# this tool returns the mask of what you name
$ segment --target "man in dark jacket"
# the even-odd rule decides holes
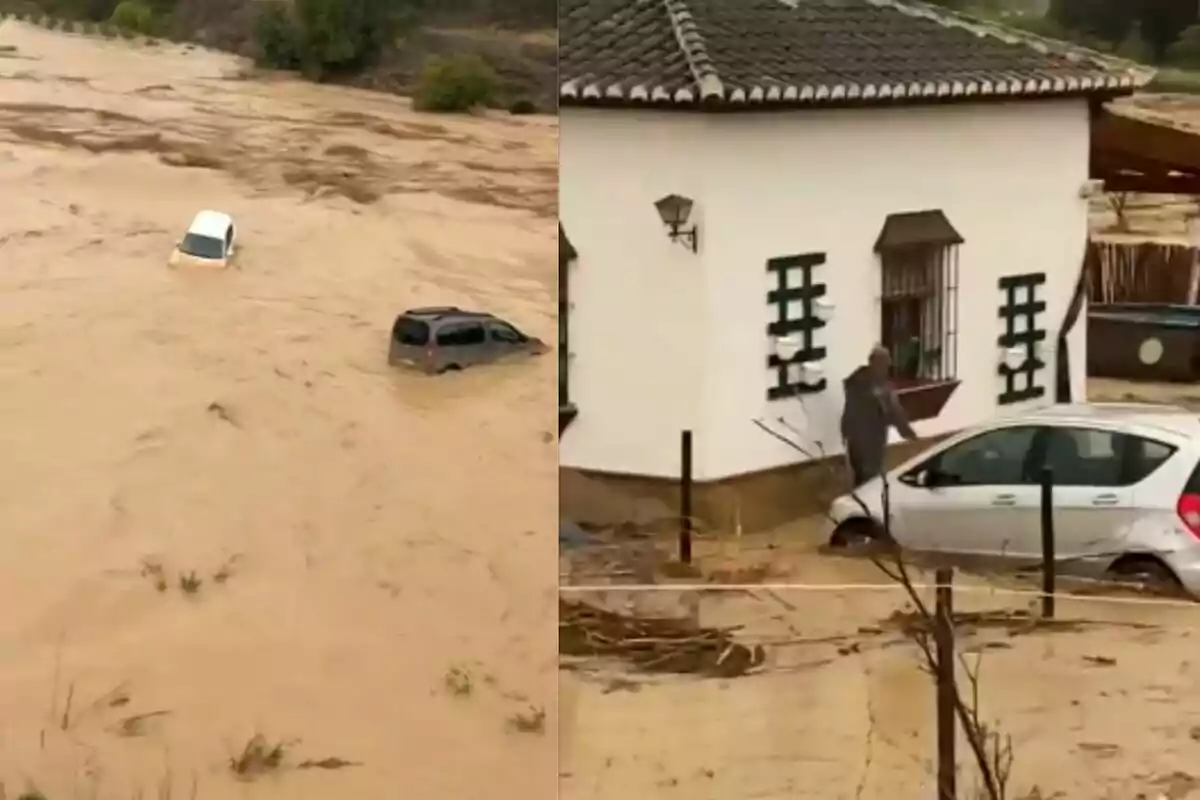
[[[841,432],[855,489],[882,473],[889,428],[894,426],[905,439],[910,440],[917,438],[890,384],[889,377],[891,362],[887,349],[877,346],[870,353],[867,364],[856,369],[844,382],[845,403],[841,421]]]

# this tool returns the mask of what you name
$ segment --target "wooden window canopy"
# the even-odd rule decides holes
[[[917,246],[944,247],[961,244],[965,241],[940,209],[891,214],[887,217],[874,246],[875,252],[900,249]]]
[[[961,382],[957,378],[929,383],[921,383],[907,386],[899,385],[895,387],[896,396],[909,421],[914,422],[936,418],[942,411]]]

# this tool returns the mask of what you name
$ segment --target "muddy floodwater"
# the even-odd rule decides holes
[[[492,310],[545,341],[554,341],[556,127],[546,118],[439,117],[416,114],[399,98],[246,75],[238,61],[206,50],[90,39],[0,23],[0,558],[0,775],[9,798],[35,787],[48,798],[445,798],[549,796],[555,790],[556,720],[553,356],[433,378],[390,371],[384,362],[391,319],[406,306],[455,304]],[[233,215],[241,247],[230,270],[168,270],[167,258],[194,213],[206,207]]]
[[[588,625],[576,605],[565,609],[562,638],[560,797],[566,800],[698,800],[775,800],[779,798],[885,800],[935,796],[935,690],[911,631],[913,609],[901,587],[868,560],[821,554],[832,525],[815,517],[768,532],[696,541],[694,569],[680,576],[672,536],[564,555],[565,602],[600,608]],[[1058,597],[1056,622],[1039,622],[1038,577],[956,575],[958,671],[962,693],[990,729],[1011,740],[1008,799],[1116,800],[1200,797],[1200,655],[1200,603],[1063,583],[1064,590],[1084,593]],[[966,741],[959,739],[960,798],[982,797]],[[1152,387],[1109,382],[1091,386],[1097,398],[1108,392],[1158,396]],[[932,606],[931,575],[911,569],[921,597]],[[604,616],[610,613],[638,618],[632,634]],[[671,588],[680,584],[737,585],[733,590]],[[621,589],[619,583],[656,584],[645,590]]]

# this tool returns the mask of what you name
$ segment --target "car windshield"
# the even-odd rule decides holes
[[[180,244],[179,248],[182,253],[192,256],[209,259],[220,259],[224,257],[225,244],[222,239],[192,233],[188,233]]]

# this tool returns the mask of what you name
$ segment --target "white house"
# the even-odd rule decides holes
[[[900,394],[921,436],[939,435],[1006,411],[1054,400],[1060,333],[1070,352],[1070,386],[1082,394],[1085,364],[1083,327],[1062,331],[1077,288],[1086,240],[1090,121],[1099,103],[1130,92],[1150,78],[1131,64],[998,28],[920,3],[895,0],[562,0],[560,7],[560,385],[561,466],[590,472],[652,478],[678,478],[681,431],[693,432],[695,480],[714,483],[795,465],[805,457],[761,428],[764,424],[816,453],[838,454],[843,381],[878,341],[892,350]]]

